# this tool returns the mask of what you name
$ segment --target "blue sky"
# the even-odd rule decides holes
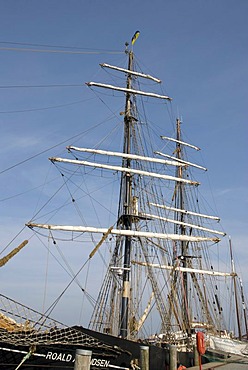
[[[55,153],[50,151],[10,170],[9,168],[57,144],[66,142],[55,149],[56,153],[69,142],[66,140],[83,131],[89,117],[83,113],[91,107],[89,92],[83,83],[94,78],[101,62],[120,63],[126,57],[120,53],[105,53],[110,51],[122,52],[126,41],[130,40],[136,30],[142,32],[135,46],[135,53],[147,70],[163,80],[167,94],[173,97],[173,104],[183,118],[190,141],[201,147],[205,165],[210,169],[208,173],[216,209],[222,220],[223,229],[232,236],[233,244],[240,259],[240,267],[244,274],[248,260],[247,243],[248,239],[247,228],[247,147],[248,131],[247,127],[248,77],[248,26],[247,22],[248,4],[247,0],[192,0],[116,1],[42,0],[22,1],[2,0],[0,18],[0,125],[1,129],[0,142],[1,163],[0,168],[0,208],[1,250],[7,245],[21,228],[33,215],[37,201],[31,193],[25,191],[41,184],[41,175],[47,171],[47,158]],[[15,283],[3,279],[11,274],[15,265],[11,262],[1,270],[1,281],[5,281],[5,295],[8,290],[17,295]],[[100,51],[92,54],[55,53],[41,52],[41,50],[52,50],[77,51],[66,47],[78,48],[82,51]],[[61,84],[78,86],[45,88],[6,88],[6,86],[33,86]],[[248,291],[248,278],[244,277],[246,291]],[[28,259],[30,254],[26,251],[22,254]],[[96,117],[92,122],[96,123],[101,117]],[[40,51],[23,51],[27,48]],[[29,268],[24,273],[29,276]]]

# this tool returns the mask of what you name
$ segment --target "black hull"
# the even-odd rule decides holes
[[[22,364],[21,369],[25,370],[70,369],[74,368],[75,355],[76,349],[85,349],[92,350],[91,369],[113,369],[113,367],[127,368],[132,368],[132,364],[140,364],[140,347],[147,344],[134,342],[89,330],[78,326],[76,329],[95,338],[108,345],[110,349],[94,348],[87,346],[63,345],[43,345],[37,346],[34,353]],[[29,346],[21,345],[16,346],[1,342],[0,345],[0,368],[8,370],[14,370],[23,360],[25,356],[29,351]],[[149,346],[150,370],[159,370],[166,369],[169,362],[168,351],[164,348],[153,346]]]
[[[135,342],[90,330],[82,327],[73,327],[77,330],[85,334],[98,340],[106,345],[106,348],[95,347],[87,346],[54,344],[42,345],[36,346],[34,353],[22,363],[21,370],[54,370],[58,369],[63,370],[74,369],[75,355],[77,349],[84,349],[92,351],[91,366],[91,370],[107,369],[112,370],[118,370],[133,369],[138,368],[134,365],[140,366],[141,346],[149,346],[149,370],[169,370],[169,348],[149,345],[145,342]],[[22,362],[25,356],[30,350],[29,346],[21,345],[16,346],[5,342],[0,342],[0,369],[15,370],[18,365]],[[178,352],[178,364],[182,364],[187,367],[195,365],[192,352]]]

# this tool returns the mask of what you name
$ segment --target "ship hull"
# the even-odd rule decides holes
[[[147,344],[140,342],[135,342],[92,331],[81,327],[76,328],[84,333],[92,336],[109,346],[109,350],[105,349],[87,346],[87,347],[76,345],[56,345],[50,344],[37,346],[31,356],[22,363],[21,370],[73,369],[74,367],[76,350],[81,349],[92,350],[91,365],[91,369],[114,369],[118,368],[123,369],[135,368],[135,365],[139,366],[140,360],[141,347]],[[0,342],[0,367],[9,370],[14,370],[19,365],[30,350],[29,346],[21,345],[16,346],[5,342]],[[153,346],[149,346],[149,366],[150,370],[166,369],[169,362],[168,351],[164,348]]]

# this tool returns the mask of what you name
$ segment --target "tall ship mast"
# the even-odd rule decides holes
[[[74,247],[85,257],[77,272],[66,261],[70,281],[43,315],[1,295],[0,329],[1,356],[17,366],[23,362],[31,369],[53,368],[62,364],[65,368],[73,368],[76,349],[90,349],[92,353],[91,368],[101,367],[123,369],[133,369],[141,366],[140,348],[147,345],[150,355],[150,370],[166,369],[169,365],[169,348],[176,345],[178,362],[188,366],[194,364],[194,349],[197,344],[197,332],[204,332],[209,351],[228,351],[235,344],[235,353],[245,357],[246,345],[241,335],[247,328],[241,327],[239,315],[246,315],[244,294],[241,289],[240,301],[244,308],[236,311],[239,338],[234,339],[226,324],[227,318],[223,301],[225,286],[235,278],[236,302],[238,306],[237,274],[234,269],[216,268],[211,258],[226,235],[220,227],[219,217],[201,208],[200,183],[197,179],[198,173],[205,174],[206,168],[194,160],[200,148],[184,140],[181,120],[173,116],[171,127],[159,112],[165,109],[171,113],[173,99],[162,91],[160,79],[138,70],[133,48],[137,33],[130,48],[126,43],[127,67],[121,67],[106,63],[100,64],[101,68],[112,79],[123,83],[86,82],[87,86],[98,96],[103,91],[107,98],[122,99],[122,108],[117,111],[117,102],[114,110],[112,127],[108,121],[102,130],[91,127],[91,139],[84,137],[82,146],[72,144],[66,147],[66,156],[55,156],[48,159],[61,175],[62,184],[35,216],[26,226],[40,242],[53,243],[57,250],[46,248],[56,260],[60,257],[64,263],[64,254],[74,255]],[[81,295],[94,307],[89,315],[89,307],[82,308],[83,317],[89,316],[89,324],[65,326],[50,318],[72,285],[76,285]],[[152,108],[152,116],[147,115],[146,106]],[[62,190],[67,192],[67,198],[62,197]],[[230,287],[225,293],[230,299]],[[62,309],[68,311],[67,305],[62,305]],[[59,207],[56,196],[63,204]],[[173,135],[164,136],[173,130]],[[76,257],[75,266],[80,261]]]

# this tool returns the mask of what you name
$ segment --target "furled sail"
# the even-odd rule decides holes
[[[208,233],[218,234],[224,236],[227,234],[225,233],[220,231],[207,228],[197,225],[179,221],[163,217],[150,214],[146,214],[142,213],[142,216],[153,219],[158,219],[163,221],[172,223],[184,226],[191,228],[196,229],[203,231],[210,232]]]
[[[174,139],[176,138],[172,138],[165,136],[161,136],[162,139],[166,139],[167,140],[172,141],[181,145],[187,146],[194,149],[198,151],[200,150],[200,148],[196,146],[180,140]]]
[[[163,82],[161,80],[150,75],[141,73],[134,71],[126,69],[111,65],[104,63],[99,65],[104,68],[108,68],[122,72],[130,74],[137,77],[140,77],[144,78],[149,79],[158,83],[159,83]]]
[[[193,236],[173,234],[160,233],[152,232],[147,232],[132,230],[111,229],[110,234],[126,236],[140,237],[153,238],[165,239],[170,240],[179,240],[184,241],[195,242],[210,241],[215,243],[220,241],[220,239],[215,237],[213,238],[209,237]],[[105,233],[109,232],[109,228],[102,228],[90,227],[78,226],[60,225],[38,224],[30,222],[25,225],[31,228],[41,228],[50,230],[54,230],[67,231],[85,233],[83,232],[94,233]]]
[[[168,270],[173,271],[187,272],[191,273],[195,273],[205,275],[217,276],[228,277],[228,276],[231,277],[236,276],[236,273],[230,272],[223,272],[211,270],[207,270],[178,266],[161,265],[157,264],[149,264],[149,266],[155,268]],[[148,266],[148,264],[144,262],[140,262],[132,261],[133,264],[138,264],[144,266]]]
[[[201,169],[205,171],[207,171],[207,169],[205,167],[195,164],[194,163],[183,160],[182,159],[171,156],[158,151],[155,151],[154,153],[159,155],[165,157],[172,159],[187,166],[190,166]]]
[[[144,171],[132,168],[127,168],[119,166],[115,166],[109,165],[93,162],[65,159],[67,158],[51,157],[53,158],[48,158],[53,162],[60,162],[73,164],[78,165],[90,166],[92,167],[111,170],[115,171],[126,172],[126,173],[142,175],[159,178],[160,179],[175,181],[186,183],[192,185],[198,186],[199,184],[198,182],[172,176],[156,173]]]
[[[173,99],[169,97],[168,96],[145,92],[128,88],[124,88],[111,85],[98,83],[94,82],[87,82],[89,83],[85,83],[89,86],[93,86],[100,87],[113,90],[119,91],[123,92],[137,95],[141,95],[149,97],[162,99],[171,101]]]
[[[199,217],[206,218],[218,221],[220,221],[220,218],[216,216],[213,216],[200,213],[193,212],[189,210],[174,208],[176,207],[170,207],[163,204],[159,204],[151,202],[149,202],[149,204],[156,207],[165,209],[170,211],[182,213],[191,215]]]
[[[85,148],[81,148],[73,146],[69,146],[66,148],[70,151],[86,152],[94,154],[106,155],[120,157],[129,159],[138,160],[149,162],[158,163],[167,165],[178,166],[184,166],[184,164],[179,162],[180,161],[173,160],[175,161],[162,160],[162,159],[144,156],[133,154],[128,154],[120,152],[115,152],[97,149]]]

